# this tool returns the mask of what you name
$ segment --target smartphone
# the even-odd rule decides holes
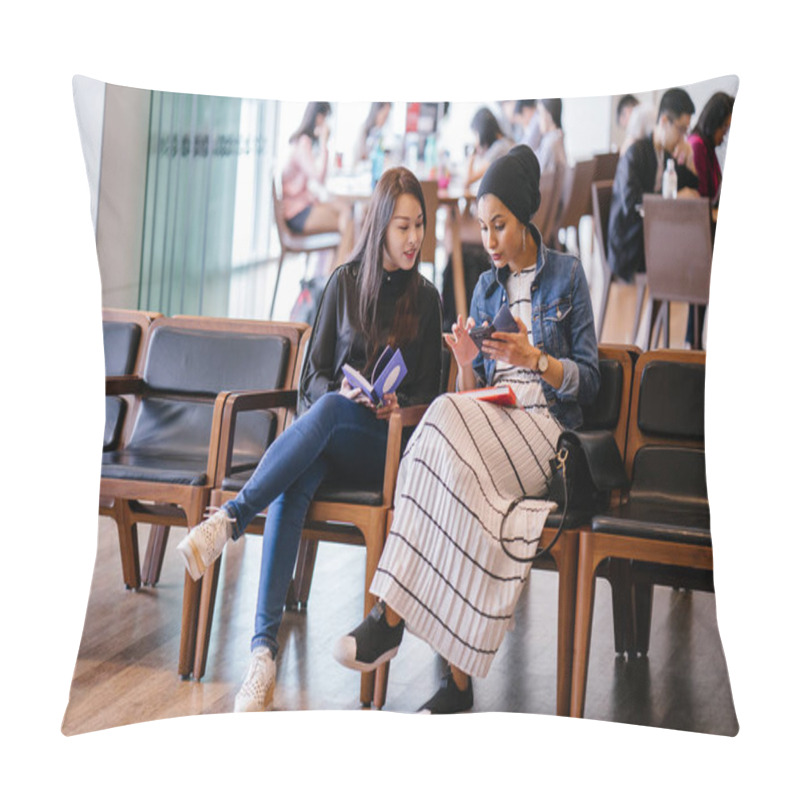
[[[484,339],[491,336],[495,331],[510,332],[517,332],[518,328],[516,322],[507,305],[502,305],[493,320],[489,325],[477,325],[472,328],[469,333],[470,337],[479,349]]]
[[[469,336],[480,350],[483,341],[494,333],[496,329],[493,323],[488,325],[474,326],[469,332]]]

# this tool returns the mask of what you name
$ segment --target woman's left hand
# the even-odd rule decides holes
[[[530,367],[539,356],[539,351],[531,345],[525,325],[520,319],[515,317],[518,328],[517,333],[496,331],[482,343],[482,352],[485,357],[494,360],[501,360],[509,364],[520,367]]]
[[[383,396],[381,405],[375,408],[376,417],[379,419],[388,419],[391,414],[395,409],[399,408],[399,404],[395,393],[388,393]]]

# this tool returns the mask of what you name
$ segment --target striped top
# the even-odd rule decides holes
[[[531,412],[546,412],[548,407],[539,375],[531,369],[515,366],[498,360],[493,380],[493,385],[508,385],[512,387],[518,399],[520,406]],[[523,320],[527,328],[529,342],[533,344],[531,325],[532,312],[531,303],[531,290],[537,266],[533,265],[516,273],[512,271],[509,276],[506,287],[509,300],[509,308],[513,316]]]

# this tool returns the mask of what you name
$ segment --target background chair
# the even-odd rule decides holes
[[[704,454],[704,404],[705,356],[701,351],[648,351],[637,360],[625,455],[625,467],[630,479],[630,489],[624,501],[617,507],[593,517],[590,525],[580,530],[576,597],[571,716],[582,716],[584,711],[596,570],[607,557],[631,562],[634,570],[639,562],[651,562],[673,568],[690,568],[711,587],[712,556]],[[646,625],[649,636],[649,607],[646,619],[638,612],[632,615],[635,627]],[[629,649],[634,649],[638,633],[635,629]],[[651,598],[654,576],[651,572],[648,578]],[[639,573],[638,582],[644,582],[646,573]],[[635,599],[633,591],[628,599],[632,607]],[[670,572],[666,570],[660,573],[665,579]]]
[[[567,170],[562,188],[563,205],[555,226],[556,240],[561,229],[565,234],[562,249],[567,250],[567,234],[570,228],[575,228],[577,232],[582,217],[589,213],[591,208],[591,184],[593,179],[595,167],[594,159],[577,162],[573,168]]]
[[[594,165],[593,178],[591,179],[595,182],[610,180],[613,181],[619,159],[619,152],[609,152],[595,155],[593,159]],[[588,207],[586,213],[591,214],[591,207]]]
[[[603,277],[603,286],[597,323],[597,339],[601,341],[607,310],[611,284],[615,282],[621,282],[612,271],[607,261],[608,247],[607,239],[610,208],[613,185],[613,180],[593,181],[591,188],[592,208],[594,237],[596,241],[596,251],[599,256]],[[647,285],[646,276],[642,273],[638,273],[635,277],[637,296],[633,328],[631,336],[631,342],[635,342],[639,328],[645,291]]]
[[[540,188],[541,200],[539,208],[533,218],[533,222],[542,235],[542,240],[546,245],[551,246],[555,235],[555,221],[561,204],[563,183],[566,171],[559,166],[554,169],[545,171],[540,177]]]
[[[337,231],[305,234],[293,232],[288,226],[284,217],[282,201],[277,192],[275,182],[273,179],[272,188],[273,207],[280,247],[280,254],[278,262],[273,296],[270,307],[270,318],[273,318],[283,262],[287,253],[298,253],[306,255],[306,270],[310,253],[337,249],[341,242],[341,234]]]
[[[147,329],[152,321],[163,316],[158,312],[103,308],[103,334],[106,377],[140,375],[143,366]],[[133,401],[133,396],[113,395],[105,397],[105,422],[103,452],[118,448],[126,415]],[[99,513],[103,516],[116,517],[115,500],[100,496]],[[155,530],[151,529],[145,563],[149,564],[152,560],[150,543],[165,535],[162,526],[154,526]],[[146,567],[141,576],[142,581],[146,586],[153,578]]]
[[[106,377],[136,375],[140,374],[143,358],[146,331],[152,320],[162,316],[160,313],[124,309],[104,308],[102,314],[105,373]],[[128,406],[129,400],[121,396],[106,397],[106,409],[103,450],[111,450],[117,445]]]
[[[420,262],[431,265],[432,274],[431,279],[434,284],[438,285],[436,277],[436,253],[437,247],[436,220],[438,208],[438,180],[425,180],[420,182],[425,204],[427,223],[424,237],[420,251]]]
[[[665,199],[656,195],[646,194],[643,199],[644,219],[644,242],[647,283],[650,296],[648,315],[648,347],[657,346],[659,338],[657,326],[664,330],[664,347],[669,347],[670,302],[682,302],[695,305],[695,320],[693,349],[700,350],[700,329],[697,306],[708,304],[712,253],[710,200],[706,198]]]
[[[191,527],[201,521],[215,479],[221,415],[225,400],[231,391],[254,388],[288,388],[292,381],[300,339],[308,327],[302,324],[190,317],[156,319],[148,329],[145,360],[141,378],[107,378],[107,394],[132,394],[135,398],[124,428],[119,448],[103,453],[100,496],[113,499],[126,587],[134,588],[140,585],[137,526],[138,521],[168,527],[176,524]],[[253,468],[278,425],[280,414],[262,411],[242,416],[235,440],[229,445],[234,469]],[[183,675],[190,675],[194,643],[193,638],[200,588],[186,573],[179,671]]]

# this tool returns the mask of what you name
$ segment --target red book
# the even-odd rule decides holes
[[[499,405],[515,407],[518,405],[516,396],[512,388],[506,385],[500,385],[498,386],[488,387],[471,390],[467,390],[460,392],[462,394],[471,395],[480,400],[494,403]]]

